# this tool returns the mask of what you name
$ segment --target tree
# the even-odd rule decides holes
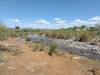
[[[20,27],[18,26],[16,26],[15,29],[20,29]]]
[[[83,25],[79,28],[82,29],[86,28],[86,25]]]

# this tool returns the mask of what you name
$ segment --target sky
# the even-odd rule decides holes
[[[40,28],[64,28],[76,26],[83,25],[90,25],[92,26],[93,24],[100,23],[100,0],[0,0],[0,21],[5,23],[8,27],[15,27],[17,25],[21,27],[25,27]]]

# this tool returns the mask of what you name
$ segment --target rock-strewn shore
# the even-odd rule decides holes
[[[71,39],[67,40],[61,39],[54,39],[46,37],[42,38],[39,37],[39,40],[38,38],[34,38],[32,37],[31,39],[33,42],[36,41],[34,42],[39,41],[45,43],[46,46],[47,44],[47,46],[51,44],[53,42],[57,44],[58,44],[58,48],[65,51],[77,54],[88,57],[94,59],[99,59],[100,61],[100,46],[94,44],[90,44],[86,42],[83,42],[75,41]]]
[[[60,48],[67,51],[78,54],[89,57],[90,58],[96,59],[100,59],[100,47],[96,45],[92,45],[86,42],[79,42],[71,40],[55,39],[54,38],[53,42],[57,43],[59,48]]]

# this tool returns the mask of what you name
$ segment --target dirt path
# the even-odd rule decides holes
[[[46,54],[48,53],[42,52],[32,52],[29,47],[25,44],[26,43],[22,41],[24,40],[16,39],[10,39],[6,42],[8,42],[13,45],[15,45],[19,47],[20,47],[23,52],[22,54],[16,56],[12,59],[6,63],[4,63],[0,64],[0,75],[94,75],[90,72],[87,72],[87,71],[86,67],[82,65],[75,60],[71,60],[71,56],[70,55],[66,58],[61,57],[60,55],[59,57],[57,56],[51,57]]]

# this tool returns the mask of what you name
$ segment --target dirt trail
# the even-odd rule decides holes
[[[0,75],[93,75],[92,73],[87,71],[87,67],[79,63],[77,62],[79,61],[73,60],[72,60],[70,55],[66,55],[68,56],[65,58],[61,56],[54,56],[52,57],[48,56],[46,52],[35,52],[31,51],[31,49],[27,46],[29,45],[26,45],[24,41],[19,39],[9,39],[7,42],[13,45],[15,45],[19,47],[20,47],[23,52],[22,54],[16,56],[12,59],[6,63],[4,64],[3,62],[0,66]]]

